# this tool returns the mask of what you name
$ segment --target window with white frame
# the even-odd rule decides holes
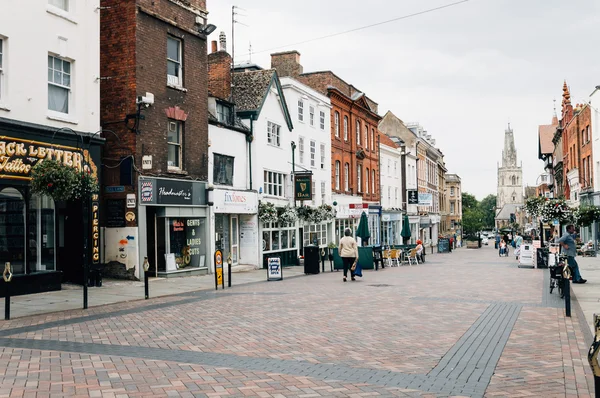
[[[219,122],[227,124],[233,124],[232,121],[232,115],[231,106],[223,103],[217,102],[216,106],[217,112],[217,117]]]
[[[365,193],[369,194],[369,170],[370,169],[366,168],[365,173]]]
[[[450,214],[454,214],[455,212],[455,202],[451,202],[450,205]]]
[[[280,145],[280,126],[276,124],[269,121],[267,124],[267,132],[268,144],[279,147]]]
[[[3,62],[5,57],[4,43],[4,39],[0,38],[0,101],[2,101],[3,100],[4,74]]]
[[[368,125],[365,125],[364,143],[365,149],[368,150],[369,150],[369,142]]]
[[[398,177],[397,167],[397,163],[395,160],[394,165],[394,176],[397,177]]]
[[[167,84],[179,87],[183,86],[182,71],[182,41],[174,37],[168,36],[167,39]]]
[[[304,246],[312,245],[314,244],[322,247],[326,246],[328,242],[327,235],[327,223],[322,223],[320,224],[312,224],[304,228]]]
[[[349,191],[349,164],[347,163],[345,163],[344,168],[344,187],[345,191]]]
[[[376,181],[376,175],[375,170],[372,170],[371,188],[371,193],[374,194],[376,193],[375,187]]]
[[[316,203],[317,201],[316,198],[316,184],[314,180],[313,180],[311,184],[312,199],[313,203],[317,204]]]
[[[340,161],[336,161],[335,164],[335,188],[336,190],[340,190],[340,168],[341,166]]]
[[[335,133],[335,137],[338,137],[338,139],[340,135],[339,116],[340,116],[339,112],[336,111],[334,114]]]
[[[372,129],[371,132],[371,146],[373,149],[373,150],[377,149],[375,147],[376,145],[375,140],[375,136],[374,129]]]
[[[71,62],[65,60],[48,54],[48,109],[52,111],[68,114],[69,110],[70,100],[69,101],[71,82]]]
[[[314,124],[315,108],[313,106],[309,106],[309,122],[311,126],[314,126]]]
[[[325,128],[325,113],[324,111],[320,111],[320,126],[321,130],[324,130]]]
[[[346,116],[344,116],[344,141],[348,141],[348,117]]]
[[[168,120],[168,132],[167,136],[168,146],[168,169],[182,169],[182,121]]]
[[[312,140],[310,142],[310,166],[312,167],[316,167],[316,141]]]
[[[321,143],[320,146],[320,167],[323,171],[325,168],[325,163],[326,155],[325,153],[326,149],[326,145],[323,143]]]
[[[285,193],[284,189],[285,185],[285,174],[275,172],[264,170],[264,194],[273,196],[284,197]]]
[[[359,120],[356,120],[356,146],[361,145],[361,124]]]
[[[391,202],[391,187],[388,187],[388,204],[392,203]]]
[[[297,245],[296,242],[296,226],[292,224],[272,223],[263,223],[262,244],[263,253],[284,250],[295,249]]]
[[[304,104],[302,100],[298,100],[298,120],[300,121],[304,121]]]
[[[357,170],[357,190],[359,193],[362,192],[362,180],[361,182],[362,176],[362,166],[360,165],[358,165]]]
[[[450,187],[450,196],[454,196],[455,190],[455,188],[454,187]]]
[[[304,164],[304,156],[305,152],[304,143],[304,137],[299,137],[298,143],[299,153],[299,162],[300,164]]]
[[[321,192],[321,203],[324,204],[325,204],[326,198],[326,181],[321,181],[321,187],[320,185]]]
[[[69,0],[48,0],[48,4],[52,5],[63,10],[68,12],[69,10]]]
[[[215,153],[213,155],[214,166],[213,169],[213,180],[215,184],[233,186],[234,157],[229,156]]]

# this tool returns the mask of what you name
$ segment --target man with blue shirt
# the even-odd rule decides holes
[[[578,268],[578,265],[575,259],[576,253],[576,245],[574,237],[575,231],[575,227],[572,225],[568,225],[566,229],[566,233],[557,241],[564,247],[564,251],[567,256],[567,262],[569,266],[573,272],[573,283],[580,283],[582,284],[587,282],[587,279],[582,279]]]

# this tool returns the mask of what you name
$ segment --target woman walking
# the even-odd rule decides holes
[[[344,237],[340,240],[339,247],[339,254],[343,261],[343,281],[346,282],[348,269],[350,269],[351,274],[351,278],[354,282],[355,278],[354,272],[351,268],[354,262],[354,261],[358,259],[358,247],[356,242],[352,235],[351,229],[347,228],[344,232]]]

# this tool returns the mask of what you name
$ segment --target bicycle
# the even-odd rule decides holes
[[[569,280],[571,276],[571,270],[566,261],[566,256],[562,254],[554,253],[555,259],[555,266],[549,267],[551,275],[550,284],[550,294],[552,294],[554,289],[557,287],[561,298],[564,298],[564,292],[563,288],[565,281]]]

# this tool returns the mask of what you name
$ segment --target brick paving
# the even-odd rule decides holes
[[[342,283],[340,272],[298,277],[276,282],[251,283],[220,291],[203,291],[92,308],[15,319],[0,323],[0,397],[150,397],[355,397],[378,396],[390,397],[501,396],[587,397],[593,394],[593,382],[585,355],[587,351],[578,311],[573,311],[573,318],[565,318],[560,299],[546,293],[547,271],[516,268],[514,258],[499,258],[493,249],[474,250],[461,249],[450,254],[428,256],[427,264],[365,272],[365,277],[356,282]]]

